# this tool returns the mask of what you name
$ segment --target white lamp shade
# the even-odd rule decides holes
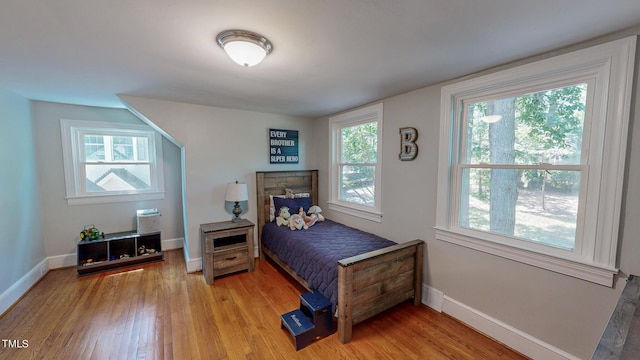
[[[244,201],[248,201],[248,191],[247,184],[243,183],[229,183],[226,187],[225,201],[237,202]]]
[[[230,41],[224,45],[224,50],[233,61],[240,65],[247,67],[253,66],[261,62],[266,57],[266,51],[259,45],[246,41]]]

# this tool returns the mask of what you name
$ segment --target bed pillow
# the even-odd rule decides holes
[[[285,206],[289,208],[291,214],[297,214],[301,206],[306,214],[308,210],[312,205],[312,197],[304,197],[289,199],[291,198],[282,198],[274,197],[273,199],[274,203],[274,207],[278,212],[281,207]]]
[[[276,209],[274,203],[274,198],[283,198],[286,196],[284,195],[270,195],[270,217],[269,222],[273,222],[275,220],[276,214]]]

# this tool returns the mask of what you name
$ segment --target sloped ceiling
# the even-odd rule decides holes
[[[526,1],[502,0],[250,0],[236,1],[156,0],[79,1],[75,0],[3,0],[0,6],[0,87],[32,99],[86,105],[122,107],[118,94],[157,98],[189,103],[312,117],[330,114],[361,104],[440,82],[640,24],[640,0],[548,0]],[[221,31],[236,28],[255,31],[269,37],[275,49],[259,66],[244,69],[232,62],[215,42],[215,35]]]

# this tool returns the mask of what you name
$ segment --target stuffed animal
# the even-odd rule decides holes
[[[310,217],[318,219],[317,220],[317,221],[321,222],[325,220],[325,217],[321,214],[322,210],[319,206],[315,205],[314,205],[309,208],[308,213]]]
[[[283,197],[288,198],[292,199],[295,198],[295,195],[291,189],[286,188],[285,191],[285,196]]]
[[[304,212],[303,208],[300,208],[299,210],[299,214],[301,218],[302,218],[304,222],[304,226],[303,227],[305,230],[312,226],[316,223],[317,219],[309,216]]]
[[[279,209],[278,217],[276,219],[276,224],[279,226],[288,226],[290,221],[290,216],[289,208],[285,206],[284,206]]]
[[[289,228],[292,230],[302,230],[305,225],[304,221],[300,215],[298,214],[294,214],[290,216],[289,221]]]

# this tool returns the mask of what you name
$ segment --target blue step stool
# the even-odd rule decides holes
[[[321,337],[325,337],[332,334],[334,332],[333,327],[333,320],[331,310],[332,305],[330,301],[318,292],[312,291],[300,295],[300,308],[311,320],[315,326],[316,336]]]
[[[293,337],[293,339],[296,350],[300,350],[310,344],[315,338],[314,325],[300,309],[297,309],[281,315],[281,328],[286,328]]]
[[[308,345],[315,339],[328,336],[334,332],[333,320],[331,313],[331,302],[318,292],[312,291],[300,295],[300,308],[281,315],[281,328],[286,328],[292,336],[296,350],[300,350]]]

